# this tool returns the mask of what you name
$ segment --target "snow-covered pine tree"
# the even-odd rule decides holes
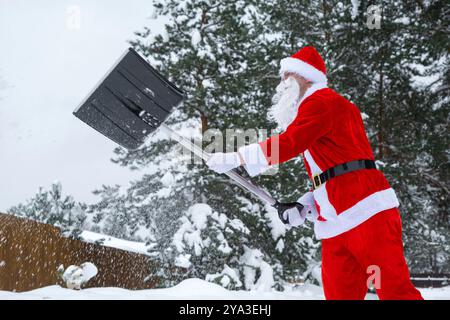
[[[40,187],[38,193],[24,204],[20,204],[7,210],[9,213],[17,216],[26,218],[40,222],[50,224],[60,229],[62,234],[67,237],[78,238],[83,228],[83,224],[86,219],[86,205],[75,201],[71,196],[63,196],[61,183],[55,182],[48,191]]]
[[[139,220],[136,216],[133,204],[133,199],[130,199],[128,194],[121,192],[121,187],[117,185],[115,186],[102,186],[102,189],[93,191],[94,195],[98,195],[101,199],[88,207],[88,213],[91,214],[91,225],[90,230],[99,233],[123,239],[135,241],[147,241],[147,238],[142,238],[136,234],[140,227]]]
[[[448,108],[433,108],[433,92],[429,87],[429,80],[423,79],[424,70],[428,70],[439,61],[449,61],[445,43],[437,41],[430,46],[429,41],[429,30],[442,30],[441,24],[444,19],[444,7],[433,1],[427,4],[392,1],[381,4],[381,29],[358,28],[352,34],[358,45],[351,58],[358,60],[361,67],[338,82],[342,85],[348,86],[346,79],[356,81],[361,92],[357,95],[353,94],[354,101],[368,114],[367,125],[377,159],[382,161],[385,165],[382,169],[397,192],[401,202],[400,210],[403,218],[406,257],[413,272],[448,272],[450,257],[448,253],[450,244],[447,236],[450,230],[448,215],[449,210],[448,201],[444,204],[443,197],[449,198],[444,186],[448,183],[448,160],[445,154],[448,149],[448,137],[443,137],[447,142],[445,148],[437,141],[442,139],[442,130],[448,123]],[[366,6],[372,3],[362,1],[358,25],[363,25],[367,20]],[[442,73],[434,72],[440,83],[444,77]],[[425,12],[432,7],[435,14],[433,18]],[[444,99],[435,100],[435,103],[441,104]]]
[[[160,286],[172,285],[177,281],[176,276],[181,276],[189,278],[204,278],[222,285],[230,289],[243,288],[243,284],[240,279],[246,275],[242,274],[246,264],[238,259],[229,243],[240,241],[244,246],[248,241],[249,231],[239,219],[231,219],[225,215],[213,211],[211,207],[205,204],[195,204],[188,209],[187,213],[180,218],[181,223],[173,238],[171,245],[163,247],[157,241],[151,247],[150,254],[158,257],[161,264],[156,272],[161,280]]]
[[[192,1],[156,3],[155,16],[164,15],[170,20],[163,35],[157,36],[148,28],[137,34],[137,40],[131,43],[166,75],[185,90],[188,98],[181,111],[174,115],[169,121],[175,128],[192,127],[197,134],[210,128],[267,128],[265,114],[278,79],[278,61],[305,45],[315,45],[326,59],[329,72],[330,86],[357,104],[363,112],[369,137],[380,165],[400,197],[404,224],[406,254],[413,271],[448,271],[449,251],[448,186],[448,138],[445,134],[448,123],[449,58],[446,45],[448,38],[448,7],[438,1],[406,3],[401,1],[382,2],[366,1],[303,1],[249,1]],[[179,218],[186,215],[189,206],[198,202],[208,203],[216,211],[241,219],[250,232],[250,247],[260,249],[265,259],[275,270],[275,279],[294,279],[306,269],[306,261],[310,261],[317,245],[311,241],[311,230],[301,229],[288,231],[276,227],[276,215],[254,205],[257,201],[248,199],[248,195],[200,165],[188,165],[180,161],[178,146],[158,137],[148,147],[129,153],[118,149],[116,162],[137,169],[149,166],[158,169],[132,184],[128,192],[136,207],[137,217],[154,235],[162,247],[169,248],[179,227]],[[279,199],[294,200],[310,188],[300,158],[280,166],[279,175],[256,178],[256,182],[266,187]],[[370,5],[378,5],[382,17],[380,30],[367,27]],[[239,243],[230,245],[239,256],[245,251]],[[427,81],[421,84],[420,77]]]
[[[160,71],[184,90],[187,98],[181,109],[169,119],[168,123],[176,129],[194,133],[198,136],[210,128],[224,131],[230,128],[238,130],[269,127],[265,115],[278,80],[278,62],[281,55],[274,32],[263,33],[262,25],[267,18],[257,9],[255,1],[168,1],[155,3],[155,16],[167,16],[169,20],[163,35],[154,35],[148,27],[137,34],[137,39],[131,44],[141,53]],[[311,229],[301,228],[287,232],[274,211],[266,208],[257,200],[252,198],[225,178],[210,171],[200,162],[189,164],[189,156],[181,157],[179,146],[156,135],[147,146],[136,151],[116,150],[117,156],[114,162],[137,169],[149,167],[152,172],[145,174],[141,180],[134,182],[128,190],[129,197],[134,203],[139,220],[149,229],[157,244],[161,268],[160,273],[167,276],[165,285],[178,282],[189,274],[167,273],[169,260],[174,266],[178,254],[167,255],[167,249],[173,248],[173,239],[185,219],[189,220],[189,207],[197,203],[205,203],[231,220],[239,219],[249,231],[247,235],[241,234],[226,240],[232,250],[226,260],[240,260],[250,255],[254,261],[264,262],[272,268],[276,286],[280,288],[285,280],[298,280],[309,267],[318,245],[313,242]],[[298,182],[304,176],[300,161],[282,167],[279,177],[261,177],[256,181],[271,190],[276,197],[285,200],[295,200],[308,189],[306,183],[302,185]],[[191,257],[192,268],[191,273],[204,278],[209,274],[221,274],[226,266],[215,263],[205,264],[201,262],[216,257],[215,250],[207,250],[199,260]],[[217,228],[203,230],[205,238],[214,238]],[[208,224],[216,223],[212,214],[207,216]],[[258,283],[260,273],[255,272],[254,284]],[[251,287],[250,281],[245,287]]]
[[[450,58],[448,48],[450,25],[450,6],[442,1],[432,1],[428,2],[417,2],[410,6],[410,13],[407,20],[408,29],[414,35],[409,37],[410,45],[420,58],[416,62],[412,82],[414,88],[418,93],[412,97],[421,96],[411,104],[404,120],[410,126],[406,126],[409,136],[406,144],[404,139],[399,152],[408,153],[411,165],[407,169],[405,183],[408,187],[405,201],[411,202],[411,211],[408,218],[410,223],[405,224],[407,258],[410,262],[413,272],[449,273],[450,269],[450,235],[449,181],[450,164],[448,159],[449,149],[449,140],[448,129],[450,109],[450,94],[449,72]]]

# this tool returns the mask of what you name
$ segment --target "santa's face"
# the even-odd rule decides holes
[[[299,86],[300,96],[302,98],[308,88],[311,87],[312,83],[308,80],[301,76],[296,73],[291,72],[287,72],[282,75],[282,80],[284,80],[290,77],[291,77],[296,80]]]
[[[283,129],[284,131],[295,118],[297,114],[299,105],[301,98],[309,87],[311,83],[302,77],[295,74],[284,74],[280,83],[277,87],[274,95],[272,99],[273,104],[269,110],[268,115],[269,120],[276,122],[279,128]]]

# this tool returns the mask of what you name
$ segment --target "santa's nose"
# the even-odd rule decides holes
[[[291,74],[290,72],[283,72],[282,77],[281,77],[283,81],[287,79]]]

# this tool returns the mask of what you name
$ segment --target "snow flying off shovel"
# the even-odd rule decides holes
[[[210,156],[192,142],[178,134],[164,123],[173,110],[184,100],[184,93],[160,74],[143,58],[135,51],[130,48],[107,74],[78,108],[74,111],[74,115],[100,133],[127,149],[133,150],[139,148],[152,133],[158,129],[164,130],[173,139],[207,162]],[[297,203],[283,204],[271,197],[268,193],[234,171],[230,171],[225,174],[240,186],[277,209],[284,211],[295,206],[301,205]]]

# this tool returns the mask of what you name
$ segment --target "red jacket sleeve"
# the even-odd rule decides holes
[[[286,131],[281,134],[272,137],[260,143],[261,148],[267,159],[270,165],[286,162],[302,153],[315,141],[329,132],[332,127],[332,118],[329,106],[318,99],[309,99],[302,104],[294,121],[287,127]]]

